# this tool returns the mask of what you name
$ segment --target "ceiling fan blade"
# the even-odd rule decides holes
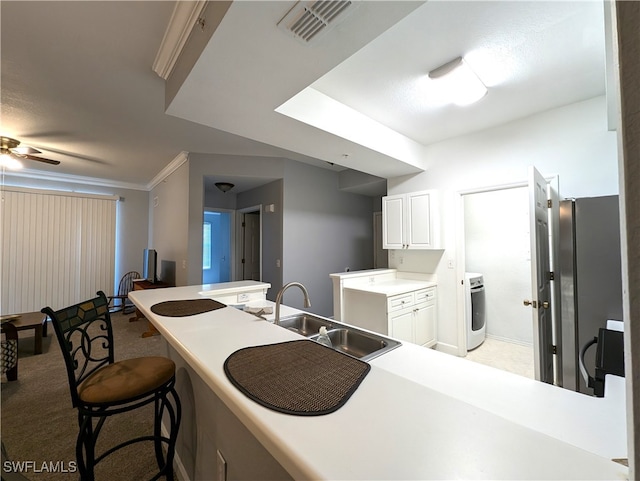
[[[21,158],[42,162],[54,165],[56,165],[60,164],[60,161],[48,159],[46,158],[31,156],[33,155],[23,154],[25,155],[20,155]]]
[[[38,154],[42,153],[39,150],[29,146],[21,146],[11,149],[12,152],[19,155]]]

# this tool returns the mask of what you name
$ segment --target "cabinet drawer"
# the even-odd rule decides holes
[[[431,301],[435,300],[436,292],[435,293],[435,288],[427,288],[429,289],[425,289],[418,291],[415,292],[415,303],[419,303],[427,301]]]
[[[413,293],[409,293],[409,294],[392,297],[388,299],[388,310],[393,311],[404,308],[404,307],[408,307],[414,303],[414,298]]]

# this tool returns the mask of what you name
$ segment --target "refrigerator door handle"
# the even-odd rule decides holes
[[[587,384],[587,387],[592,388],[594,387],[595,378],[589,375],[584,362],[584,357],[587,351],[590,347],[598,342],[598,338],[594,336],[594,338],[585,344],[582,348],[579,355],[579,365],[580,371],[584,379]]]

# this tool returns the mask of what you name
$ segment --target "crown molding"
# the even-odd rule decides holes
[[[208,2],[199,0],[194,2],[186,1],[176,1],[175,7],[153,64],[153,69],[162,79],[167,80],[184,46],[188,39],[192,29]]]
[[[189,153],[185,151],[182,151],[161,171],[147,184],[145,190],[151,191],[152,189],[163,181],[168,177],[182,165],[188,160]]]
[[[148,189],[146,185],[91,177],[57,173],[50,171],[45,172],[36,170],[26,169],[22,169],[18,171],[5,172],[4,176],[11,177],[19,177],[49,181],[64,182],[105,187],[126,189],[147,191]]]
[[[135,190],[150,191],[170,175],[188,160],[188,152],[182,151],[158,174],[147,185],[83,176],[58,173],[50,171],[46,172],[29,169],[23,169],[16,171],[5,171],[3,176],[10,177],[19,177],[43,180],[100,186],[105,187]]]

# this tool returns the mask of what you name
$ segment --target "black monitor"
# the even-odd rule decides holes
[[[143,262],[143,277],[148,281],[152,283],[156,282],[157,278],[157,252],[153,249],[144,249]]]

